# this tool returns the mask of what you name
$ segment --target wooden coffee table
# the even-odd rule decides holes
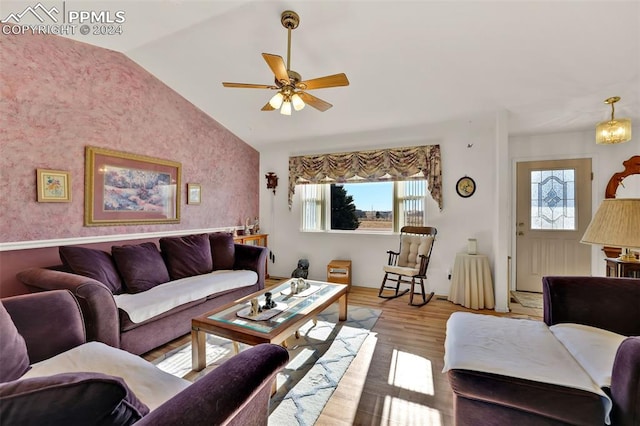
[[[288,337],[296,333],[299,328],[335,302],[339,302],[339,321],[345,321],[347,316],[347,286],[319,281],[305,280],[311,285],[311,289],[307,291],[308,295],[289,295],[291,282],[297,280],[293,279],[274,287],[257,292],[219,308],[192,319],[192,367],[196,372],[204,369],[206,365],[206,334],[209,333],[232,340],[237,351],[237,342],[253,345],[265,343],[283,344]],[[246,311],[250,306],[250,300],[255,297],[259,298],[260,306],[264,304],[264,295],[267,291],[272,293],[272,300],[280,304],[285,309],[271,318],[263,321],[258,321],[238,316],[237,313]]]

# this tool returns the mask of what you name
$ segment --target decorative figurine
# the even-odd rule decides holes
[[[297,286],[295,282],[292,282],[291,285],[291,295],[293,295],[297,294],[298,291]]]
[[[265,303],[263,306],[263,310],[267,310],[276,307],[276,302],[272,300],[272,293],[270,292],[266,292],[265,295]]]
[[[304,291],[310,287],[308,283],[302,278],[298,278],[297,283],[297,289],[296,293],[300,293]]]
[[[251,310],[250,315],[252,316],[256,316],[262,311],[259,305],[258,299],[256,298],[252,298],[251,301]]]
[[[305,280],[308,276],[309,263],[308,259],[299,259],[298,263],[298,267],[292,272],[291,277],[294,278],[305,278]]]

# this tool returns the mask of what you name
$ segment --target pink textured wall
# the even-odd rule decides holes
[[[0,242],[10,242],[147,232],[156,232],[234,226],[244,222],[244,218],[257,216],[259,211],[259,153],[123,54],[56,36],[36,35],[2,35],[0,43]],[[84,150],[87,145],[101,147],[182,162],[181,222],[177,224],[83,227],[84,203]],[[71,173],[72,203],[36,203],[36,168],[66,170]],[[202,205],[186,205],[186,183],[200,183],[202,187]],[[4,256],[0,251],[0,275]]]

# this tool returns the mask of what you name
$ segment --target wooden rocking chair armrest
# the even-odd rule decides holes
[[[398,257],[399,256],[399,252],[394,252],[396,251],[389,250],[388,252],[387,250],[388,258],[388,263],[386,263],[390,266],[396,266]]]

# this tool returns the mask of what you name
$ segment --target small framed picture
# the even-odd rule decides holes
[[[70,173],[66,171],[41,169],[37,169],[37,202],[71,202],[70,183]]]
[[[201,203],[201,184],[189,183],[187,186],[187,204],[193,205],[197,205]]]

